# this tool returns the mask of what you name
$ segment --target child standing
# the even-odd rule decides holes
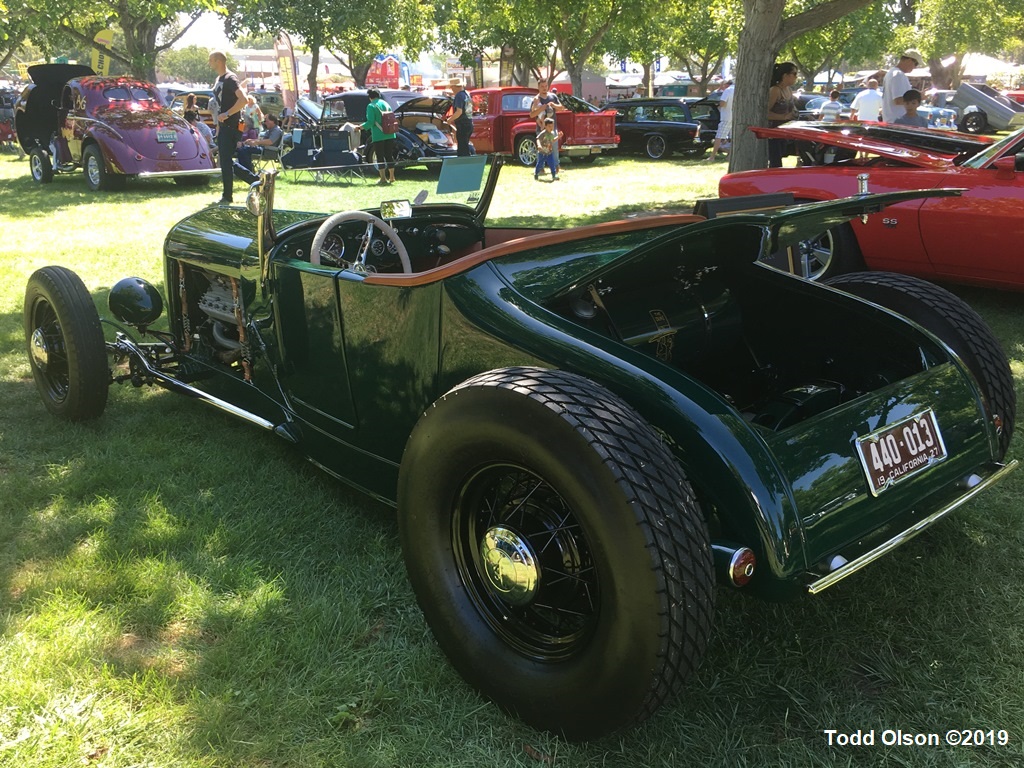
[[[830,93],[830,100],[824,103],[821,108],[821,118],[823,122],[835,122],[839,120],[843,106],[839,100],[840,94],[840,90],[832,90]]]
[[[915,89],[909,89],[903,95],[903,106],[906,110],[905,114],[895,119],[893,124],[927,128],[928,126],[928,121],[926,117],[917,113],[917,110],[921,102],[921,95],[919,91]]]
[[[558,180],[557,165],[557,148],[563,134],[554,130],[554,119],[548,116],[543,123],[543,129],[537,136],[537,143],[538,155],[535,170],[534,179],[539,180],[541,171],[545,166],[550,169],[553,181]]]

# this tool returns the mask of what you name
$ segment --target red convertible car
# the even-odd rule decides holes
[[[28,72],[33,82],[22,93],[15,108],[15,128],[19,142],[29,158],[31,175],[39,183],[51,183],[54,174],[73,173],[83,169],[88,188],[95,190],[122,188],[129,177],[150,178],[171,177],[180,185],[202,185],[216,172],[206,143],[188,123],[165,107],[155,85],[129,77],[97,77],[88,66],[68,64],[46,64],[29,67]]]
[[[797,201],[821,201],[837,199],[867,191],[877,193],[945,187],[963,189],[961,197],[914,199],[835,227],[813,241],[807,241],[790,260],[789,268],[815,280],[865,269],[899,272],[936,280],[1018,290],[1024,289],[1024,260],[1018,258],[1017,247],[1024,239],[1024,129],[998,140],[889,125],[849,123],[829,129],[817,124],[791,123],[779,128],[751,128],[759,138],[783,138],[794,141],[800,167],[749,171],[723,176],[719,188],[720,197],[786,193]]]

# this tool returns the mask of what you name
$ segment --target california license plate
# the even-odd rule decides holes
[[[916,475],[935,463],[944,459],[947,454],[934,412],[929,409],[856,440],[858,454],[868,480],[871,493],[876,496],[896,484]]]
[[[173,130],[168,130],[158,129],[157,134],[157,141],[160,143],[174,143],[177,137],[177,133]]]

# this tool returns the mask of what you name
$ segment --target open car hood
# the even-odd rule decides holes
[[[824,124],[790,123],[779,128],[751,127],[751,131],[759,138],[779,138],[798,141],[805,141],[869,153],[917,167],[935,170],[949,169],[958,155],[964,154],[961,142],[943,133],[914,128],[902,129],[889,126],[878,131],[862,128],[866,124],[851,123],[845,127],[824,128]],[[978,145],[979,150],[985,145]]]
[[[964,190],[939,188],[853,196],[836,200],[793,206],[760,213],[737,213],[675,228],[596,269],[573,277],[571,282],[543,298],[557,299],[574,294],[587,285],[615,275],[617,284],[625,284],[632,279],[643,281],[646,275],[655,274],[654,263],[665,258],[693,267],[720,268],[735,268],[754,263],[784,248],[812,238],[857,216],[875,213],[890,205],[908,200],[959,196]]]
[[[77,77],[90,76],[96,74],[90,66],[75,64],[40,64],[28,68],[27,72],[35,85],[39,86],[59,89],[70,80]]]

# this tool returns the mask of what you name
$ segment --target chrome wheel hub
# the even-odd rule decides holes
[[[36,328],[33,332],[30,341],[30,354],[33,363],[38,370],[45,372],[47,369],[49,361],[49,350],[47,346],[45,334],[41,328]]]
[[[536,595],[540,578],[540,569],[535,555],[526,541],[513,531],[502,526],[496,526],[486,531],[480,544],[480,548],[487,585],[497,597],[510,604],[518,606],[528,604]]]

